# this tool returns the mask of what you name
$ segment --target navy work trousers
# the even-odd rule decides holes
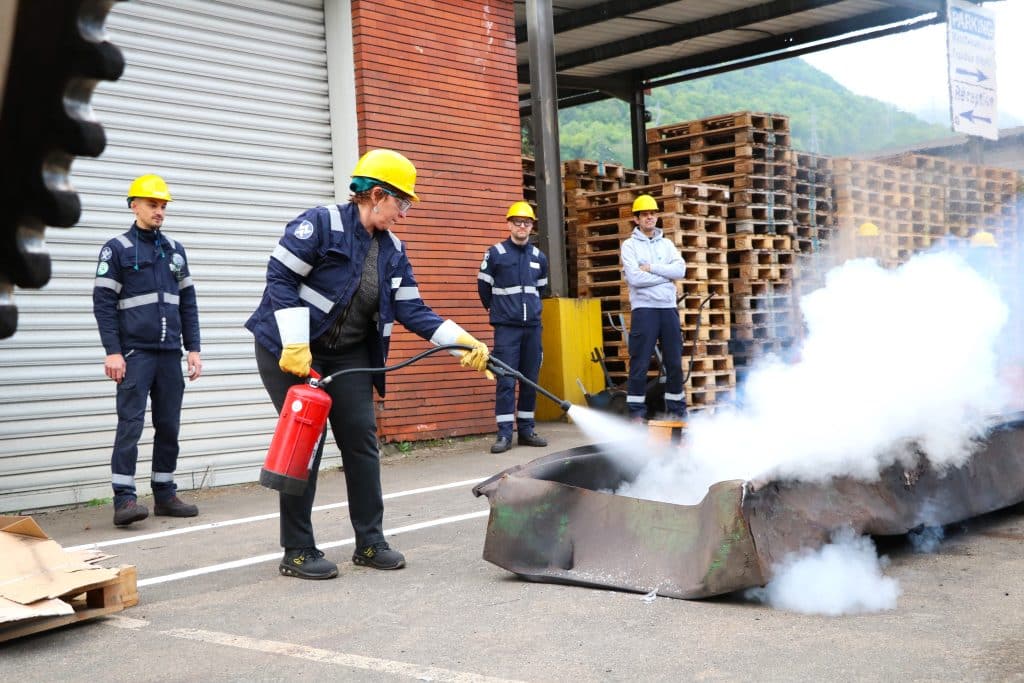
[[[505,325],[495,325],[493,355],[515,369],[532,382],[537,381],[542,360],[541,326],[526,327]],[[533,434],[535,427],[536,388],[519,381],[519,395],[517,404],[515,394],[517,379],[510,376],[499,376],[497,380],[495,406],[498,436],[511,439],[514,423],[519,434]]]
[[[345,476],[350,518],[354,530],[357,550],[383,540],[383,505],[376,421],[374,413],[372,375],[368,373],[353,373],[332,381],[324,387],[333,401],[328,419],[334,437],[340,449]],[[319,468],[325,440],[321,439],[304,493],[300,495],[279,494],[280,522],[280,543],[283,548],[307,548],[316,546],[311,517]],[[261,379],[279,415],[289,388],[306,380],[280,370],[279,359],[257,342],[254,348]],[[314,355],[313,366],[323,377],[344,369],[369,367],[369,351],[364,343],[326,356]]]
[[[638,308],[632,310],[631,323],[628,342],[630,361],[627,388],[627,403],[631,418],[644,417],[646,410],[645,401],[648,371],[656,343],[660,340],[663,366],[666,378],[665,397],[666,411],[673,417],[685,416],[685,397],[682,386],[682,335],[678,308]]]
[[[124,379],[117,385],[116,404],[118,420],[111,461],[112,479],[115,507],[136,497],[135,477],[138,455],[138,443],[144,427],[147,399],[151,401],[152,422],[154,431],[152,450],[151,485],[154,497],[159,502],[165,502],[176,494],[176,486],[173,479],[179,452],[179,432],[184,383],[180,351],[157,351],[137,350],[125,354],[126,368]]]

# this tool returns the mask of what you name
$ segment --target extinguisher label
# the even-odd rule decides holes
[[[315,454],[320,446],[321,442],[324,440],[325,432],[322,432],[320,438],[314,443],[313,448],[308,458],[308,465],[307,469],[311,471],[313,467],[315,456]]]
[[[293,413],[298,413],[302,410],[303,406],[302,401],[297,399],[291,404],[291,408]]]

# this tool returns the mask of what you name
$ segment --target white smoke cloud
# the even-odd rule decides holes
[[[867,536],[856,537],[851,529],[838,531],[830,543],[814,551],[806,550],[788,555],[775,569],[772,580],[763,588],[749,589],[745,594],[748,598],[764,602],[776,608],[795,612],[833,616],[895,609],[901,590],[897,581],[883,575],[882,570],[887,558],[878,559],[873,541]]]
[[[743,389],[743,407],[710,415],[700,414],[689,419],[687,444],[681,453],[654,458],[635,481],[618,489],[619,494],[681,504],[696,504],[713,483],[726,480],[794,479],[818,483],[842,475],[871,480],[885,467],[908,456],[911,442],[919,443],[937,470],[962,464],[970,455],[987,417],[999,412],[1007,397],[997,378],[996,342],[1009,314],[996,285],[969,266],[958,254],[946,252],[918,256],[896,270],[886,270],[868,258],[850,261],[828,273],[825,286],[800,301],[808,332],[795,364],[769,359],[752,370]]]

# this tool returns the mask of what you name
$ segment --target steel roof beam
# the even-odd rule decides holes
[[[787,16],[793,14],[843,2],[845,0],[773,0],[758,5],[622,39],[610,44],[604,44],[556,57],[556,71],[562,71],[611,59],[658,47],[679,43],[684,41]],[[518,82],[529,82],[529,64],[518,66]]]
[[[888,9],[819,25],[814,27],[744,43],[736,46],[702,53],[694,56],[663,62],[650,67],[639,69],[643,81],[687,70],[713,66],[754,56],[785,50],[851,33],[911,20],[921,15],[916,9]],[[863,41],[877,36],[871,35],[857,37]],[[814,49],[828,49],[832,45],[823,45]],[[734,68],[743,68],[743,64],[736,64]],[[783,52],[782,59],[790,56]]]
[[[553,29],[556,34],[593,25],[614,19],[623,18],[629,15],[675,3],[680,0],[608,0],[578,10],[561,13],[553,17]],[[520,24],[515,27],[517,43],[524,43],[529,39],[526,24]]]

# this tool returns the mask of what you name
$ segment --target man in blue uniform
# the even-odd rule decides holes
[[[636,198],[632,206],[634,229],[631,237],[623,243],[620,254],[624,277],[628,285],[631,311],[631,320],[628,343],[630,358],[627,392],[627,405],[632,421],[641,421],[646,411],[646,396],[647,374],[656,345],[660,339],[663,365],[666,377],[665,406],[671,418],[685,417],[685,398],[682,385],[682,335],[675,282],[685,277],[686,265],[675,245],[664,237],[661,229],[657,228],[658,204],[652,195],[643,194]]]
[[[483,307],[489,311],[490,324],[494,327],[494,356],[514,368],[529,380],[536,382],[542,361],[541,324],[541,294],[548,286],[548,264],[546,256],[536,247],[528,243],[535,221],[534,211],[527,202],[520,201],[511,205],[506,216],[510,237],[487,249],[478,274],[478,291]],[[490,449],[492,453],[501,453],[511,449],[513,425],[518,430],[518,444],[537,447],[546,447],[548,442],[535,433],[536,389],[520,381],[518,405],[515,398],[516,378],[502,375],[497,381],[495,402],[497,426],[497,439]]]
[[[101,249],[94,282],[93,308],[105,354],[105,375],[117,383],[116,403],[118,422],[111,462],[115,526],[126,526],[148,517],[148,509],[137,502],[135,479],[139,439],[143,429],[148,397],[152,405],[153,437],[151,479],[155,515],[190,517],[198,514],[197,506],[183,502],[176,494],[174,478],[179,450],[178,440],[184,384],[181,365],[182,345],[187,352],[188,376],[191,382],[201,377],[200,331],[196,296],[184,247],[161,231],[167,204],[172,199],[165,181],[157,175],[146,174],[132,181],[126,200],[136,219],[128,231],[108,241]]]
[[[416,169],[409,159],[394,150],[374,149],[361,156],[352,174],[350,202],[308,209],[288,223],[269,260],[263,299],[245,325],[255,336],[255,355],[261,379],[279,414],[289,388],[309,375],[311,368],[325,376],[344,369],[385,367],[394,322],[437,345],[460,344],[474,348],[460,353],[463,365],[486,372],[487,348],[453,321],[440,318],[422,299],[404,245],[390,229],[405,216],[418,197],[415,193]],[[342,456],[350,518],[355,534],[354,565],[393,571],[405,567],[405,556],[386,542],[383,530],[383,503],[373,390],[385,397],[385,374],[353,373],[325,385],[332,402],[328,419]],[[280,542],[285,552],[278,569],[282,575],[305,579],[330,579],[338,576],[338,567],[316,547],[311,517],[323,444],[322,437],[310,466],[307,485],[302,495],[279,494]]]

